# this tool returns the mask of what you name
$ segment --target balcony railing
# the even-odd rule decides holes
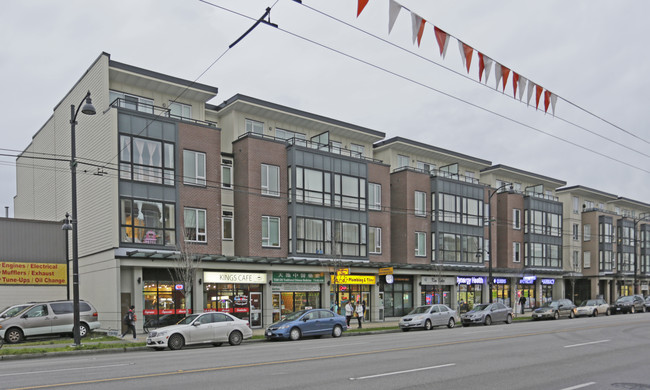
[[[466,176],[459,174],[450,173],[445,171],[435,170],[429,170],[407,166],[404,166],[393,169],[393,172],[397,172],[405,170],[409,170],[422,173],[428,174],[432,177],[440,177],[449,178],[455,180],[475,184],[479,184],[479,180],[477,178]]]
[[[116,98],[110,105],[111,107],[125,109],[153,115],[160,117],[169,118],[186,122],[188,122],[211,127],[217,127],[217,123],[204,121],[191,118],[179,116],[171,113],[170,109],[149,104],[121,98]]]

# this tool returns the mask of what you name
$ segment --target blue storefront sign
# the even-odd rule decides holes
[[[464,284],[468,285],[477,284],[484,284],[485,279],[482,277],[470,276],[472,277],[466,276],[457,276],[457,284]]]
[[[519,284],[534,284],[537,278],[536,276],[524,276],[523,278],[519,280]]]
[[[544,285],[554,285],[555,281],[555,279],[541,279],[541,284]]]

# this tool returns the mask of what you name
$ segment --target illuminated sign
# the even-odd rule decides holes
[[[465,277],[457,276],[456,279],[456,283],[459,284],[464,284],[468,285],[475,284],[483,284],[484,282],[484,278],[482,277],[473,277],[475,276],[469,277]]]
[[[324,277],[324,273],[302,272],[273,272],[273,279],[272,279],[274,283],[324,283],[325,279]]]
[[[534,284],[534,283],[537,278],[536,276],[524,276],[523,278],[519,280],[519,283],[522,284]]]
[[[247,273],[225,272],[204,272],[204,276],[203,279],[204,283],[240,283],[261,284],[265,284],[267,281],[267,275],[264,273]]]
[[[349,268],[342,268],[337,270],[337,275],[349,275],[350,273]]]
[[[367,285],[371,285],[376,283],[376,277],[373,275],[331,275],[331,282],[337,284],[352,284]]]
[[[493,281],[494,284],[500,284],[498,285],[504,284],[508,284],[507,279],[505,278],[494,278]]]
[[[66,264],[40,263],[10,262],[0,262],[0,284],[19,285],[67,285],[67,269]]]
[[[554,285],[555,281],[555,279],[541,279],[541,284],[544,285]]]
[[[184,285],[182,284],[176,284],[175,286],[175,290],[182,290],[184,289]]]
[[[385,275],[385,280],[387,284],[393,284],[394,280],[394,278],[392,274],[389,274]]]

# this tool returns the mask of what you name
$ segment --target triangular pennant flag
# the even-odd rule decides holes
[[[528,80],[522,76],[519,75],[519,100],[521,101],[523,96],[526,85]]]
[[[557,95],[551,93],[550,100],[551,100],[551,104],[553,115],[555,115],[555,107],[557,99]]]
[[[516,98],[517,93],[517,89],[519,82],[519,74],[513,71],[513,98]]]
[[[527,106],[529,105],[533,92],[535,85],[531,80],[528,80],[527,91]]]
[[[550,102],[551,91],[545,90],[544,93],[544,109],[546,114],[548,109]]]
[[[415,43],[420,31],[422,22],[422,18],[416,14],[415,13],[411,13],[412,24],[413,38],[413,43]]]
[[[535,89],[536,99],[536,109],[538,109],[539,101],[540,101],[540,97],[543,91],[543,87],[536,85],[536,91]]]
[[[459,46],[461,51],[461,55],[463,58],[463,63],[466,67],[467,69],[468,74],[471,63],[472,59],[473,50],[474,49],[460,41],[459,42]]]
[[[505,92],[505,87],[509,76],[510,70],[510,69],[504,66],[501,66],[502,70],[503,80],[503,92]]]
[[[482,75],[485,68],[484,58],[483,54],[477,51],[477,52],[479,59],[479,82],[483,81],[482,80]]]
[[[495,70],[496,84],[495,89],[499,90],[498,89],[499,82],[501,81],[502,75],[502,65],[497,62],[495,62]]]
[[[441,30],[437,27],[434,26],[434,31],[438,44],[440,51],[440,53],[443,59],[445,58],[447,47],[449,40],[448,34]]]
[[[485,83],[487,84],[491,70],[492,65],[494,62],[492,59],[484,55],[483,55],[485,67],[485,76],[486,78]]]
[[[369,0],[358,0],[358,8],[357,17],[358,17],[365,7],[368,4]]]
[[[418,32],[417,41],[419,47],[421,42],[421,41],[424,30],[426,24],[426,20],[424,19],[422,19],[420,25],[420,27]]]
[[[402,8],[402,6],[393,0],[389,0],[389,24],[388,29],[390,35],[390,33]]]

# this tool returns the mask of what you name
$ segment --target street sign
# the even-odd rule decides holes
[[[380,268],[379,271],[379,275],[386,275],[393,274],[393,267],[386,267],[384,268]]]

